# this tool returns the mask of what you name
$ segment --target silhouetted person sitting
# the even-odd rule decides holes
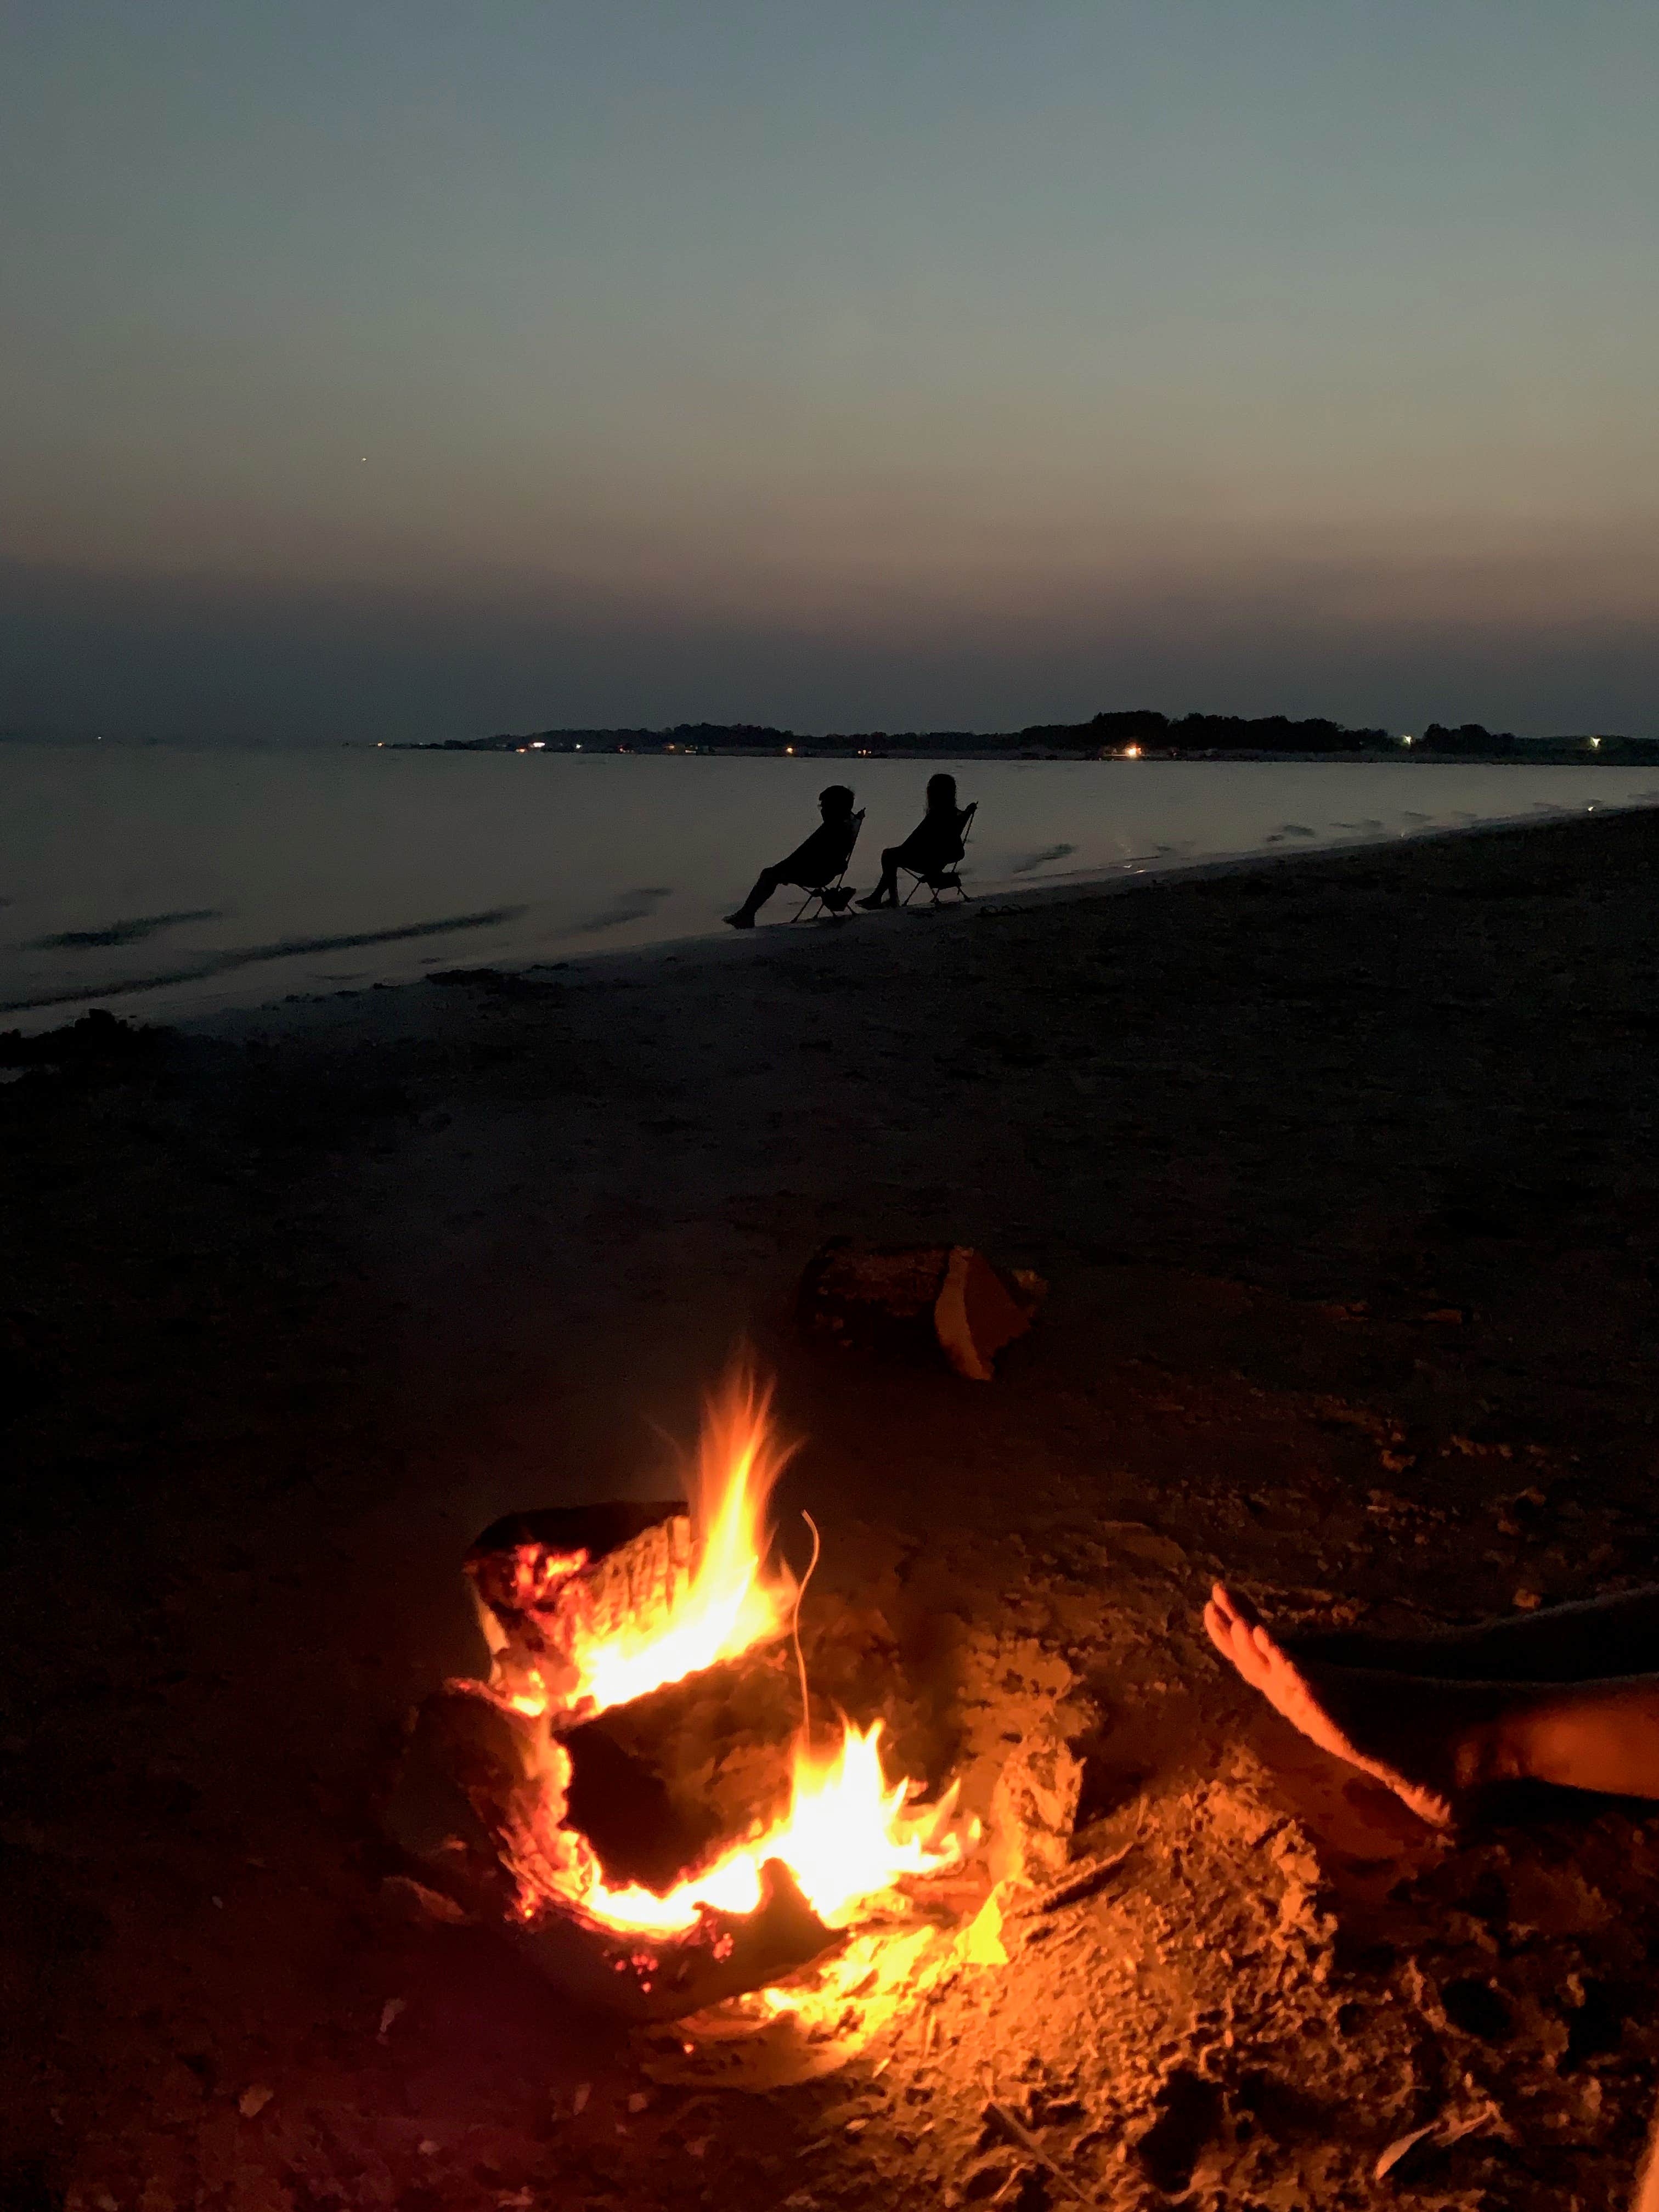
[[[799,848],[777,864],[763,869],[744,905],[723,919],[735,928],[754,927],[757,913],[779,886],[787,884],[813,890],[831,884],[847,866],[858,829],[854,818],[854,792],[848,787],[832,784],[818,795],[823,823]]]
[[[873,892],[857,902],[866,910],[897,903],[897,870],[902,866],[923,877],[939,875],[959,862],[965,854],[962,834],[963,809],[958,808],[955,778],[941,772],[930,777],[927,787],[927,810],[921,823],[902,844],[883,851],[881,877]]]

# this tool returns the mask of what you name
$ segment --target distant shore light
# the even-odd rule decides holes
[[[1403,745],[1409,747],[1413,742],[1413,736],[1410,733],[1403,733],[1401,741]]]

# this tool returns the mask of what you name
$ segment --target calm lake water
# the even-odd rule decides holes
[[[432,753],[0,744],[0,1010],[9,1024],[40,1029],[100,1003],[132,1016],[163,1018],[419,976],[441,969],[570,958],[716,933],[759,867],[787,852],[817,822],[816,792],[830,781],[852,781],[869,817],[848,880],[869,889],[881,850],[915,825],[932,763]],[[965,878],[975,894],[1176,867],[1196,861],[1374,841],[1493,821],[1659,802],[1652,769],[1398,763],[947,763],[980,811]],[[793,906],[781,892],[762,918],[782,925]],[[860,916],[858,928],[914,925]]]

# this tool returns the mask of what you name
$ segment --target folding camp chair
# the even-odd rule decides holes
[[[961,858],[945,869],[918,871],[902,862],[898,865],[915,879],[902,904],[907,907],[925,886],[931,893],[931,906],[939,907],[943,892],[953,890],[963,901],[969,896],[962,886],[959,872],[963,861]],[[958,822],[958,837],[964,854],[978,806],[974,801],[960,812]]]
[[[845,887],[842,881],[865,817],[866,810],[860,809],[848,817],[848,834],[841,866],[832,879],[809,890],[801,905],[790,918],[792,922],[805,919],[816,920],[821,912],[832,919],[845,919],[854,894],[852,887]],[[818,911],[809,914],[808,909],[815,907]]]

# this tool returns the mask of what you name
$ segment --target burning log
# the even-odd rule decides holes
[[[690,1587],[692,1537],[686,1500],[674,1499],[641,1504],[617,1502],[510,1516],[494,1523],[477,1540],[465,1558],[466,1572],[494,1664],[492,1681],[508,1701],[525,1711],[592,1710],[595,1702],[583,1674],[582,1652],[638,1640],[669,1620]]]
[[[591,1871],[591,1844],[579,1829],[563,1825],[571,1762],[547,1735],[544,1723],[514,1714],[477,1686],[452,1684],[421,1707],[386,1816],[388,1835],[470,1918],[501,1928],[534,1965],[577,2000],[638,2021],[672,2019],[780,1978],[835,1948],[840,1939],[809,1906],[787,1865],[773,1857],[760,1865],[757,1904],[744,1911],[704,1909],[684,1928],[647,1931],[615,1927],[582,1907],[583,1880]]]
[[[941,1357],[967,1379],[990,1381],[995,1353],[1027,1331],[1048,1288],[1042,1279],[1028,1270],[1004,1270],[973,1248],[957,1246],[874,1246],[837,1237],[824,1244],[808,1264],[799,1286],[797,1313],[806,1332],[828,1338],[843,1350],[861,1350],[935,1362]]]
[[[721,1838],[765,1832],[787,1814],[799,1728],[799,1682],[787,1646],[729,1661],[596,1716],[560,1736],[572,1763],[568,1814],[592,1843],[607,1881],[667,1887],[683,1868],[707,1861]]]
[[[426,1700],[415,1711],[383,1818],[387,1837],[422,1872],[427,1881],[474,1917],[506,1920],[518,1909],[519,1889],[500,1847],[508,1803],[533,1790],[540,1763],[527,1729],[475,1683],[454,1682]]]
[[[571,1913],[546,1912],[516,1934],[518,1942],[542,1972],[580,2001],[638,2021],[677,2020],[728,1998],[780,1981],[836,1948],[842,1939],[814,1914],[787,1864],[772,1857],[762,1864],[759,1903],[744,1912],[705,1910],[691,1929],[672,1935],[623,1933]]]

